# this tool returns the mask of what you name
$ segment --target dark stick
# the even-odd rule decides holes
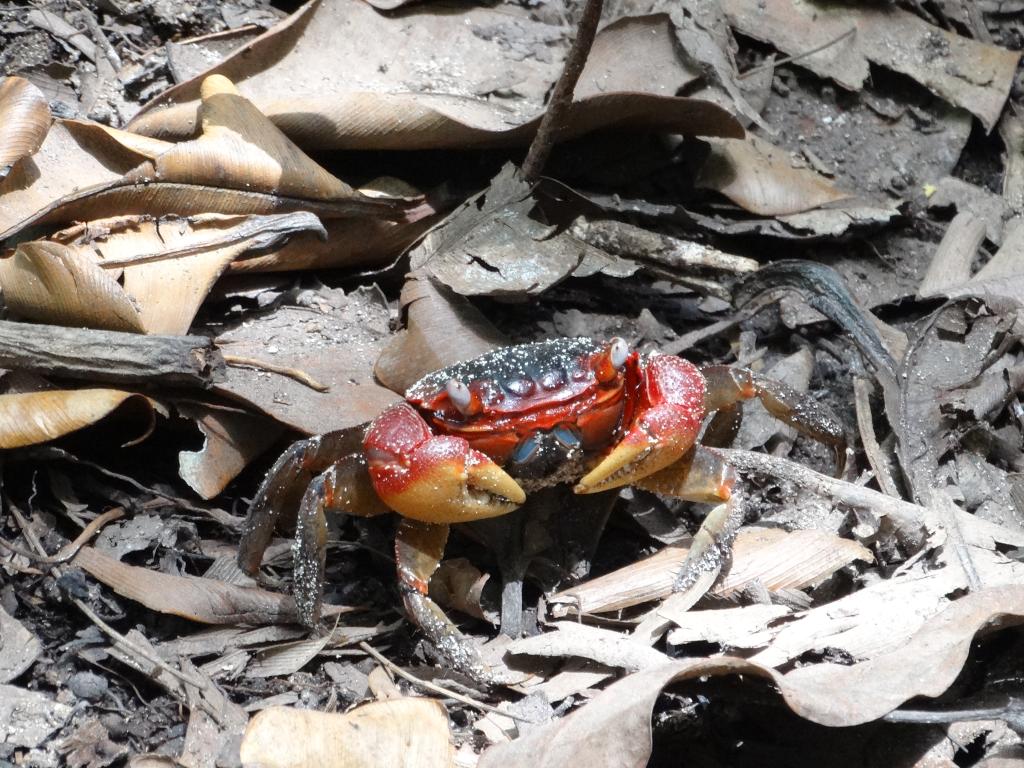
[[[546,111],[541,121],[522,167],[523,178],[532,184],[538,180],[550,153],[557,135],[564,126],[565,120],[572,103],[574,90],[581,74],[595,37],[602,10],[603,0],[586,0],[576,37],[568,54],[561,74],[554,88]]]
[[[220,352],[215,348],[212,340],[205,337],[191,336],[149,335],[0,321],[0,368],[25,370],[42,375],[116,383],[154,383],[207,388],[224,377],[225,365]]]

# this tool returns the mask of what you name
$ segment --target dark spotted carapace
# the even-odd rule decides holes
[[[437,433],[465,437],[473,447],[503,465],[513,458],[513,465],[529,458],[531,443],[538,443],[544,466],[551,464],[550,451],[563,444],[568,454],[572,454],[571,435],[577,436],[583,452],[597,452],[609,446],[632,416],[626,410],[641,379],[639,355],[634,351],[627,355],[624,364],[617,368],[610,361],[610,345],[583,338],[550,340],[500,349],[427,375],[406,391],[406,399],[416,407]],[[447,386],[453,380],[467,385],[474,404],[468,415],[453,403]],[[539,433],[553,432],[552,438],[536,438]],[[530,474],[534,469],[512,474]]]

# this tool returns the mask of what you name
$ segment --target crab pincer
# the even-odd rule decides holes
[[[507,514],[525,501],[526,495],[518,483],[485,454],[471,448],[467,440],[458,436],[435,435],[417,411],[405,402],[392,407],[373,422],[365,437],[364,449],[374,487],[383,502],[406,518],[429,523],[455,523]]]

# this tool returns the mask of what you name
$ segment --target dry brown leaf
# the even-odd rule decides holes
[[[267,708],[251,719],[241,743],[240,754],[243,768],[302,768],[313,765],[334,768],[451,768],[455,754],[444,706],[435,700],[405,697],[370,703],[344,714],[278,707]]]
[[[317,218],[308,212],[265,216],[228,216],[212,214],[181,218],[123,217],[89,222],[55,234],[51,240],[21,243],[11,258],[0,261],[0,280],[8,308],[15,315],[43,323],[143,333],[185,334],[213,284],[229,263],[251,249],[261,249],[286,239],[295,232],[324,232]]]
[[[718,191],[746,210],[761,215],[785,215],[803,212],[853,197],[848,193],[839,190],[826,178],[809,169],[795,167],[788,152],[752,135],[745,140],[723,139],[711,141],[712,150],[696,181],[697,186]]]
[[[227,381],[216,384],[214,390],[244,403],[290,427],[306,434],[321,434],[368,422],[400,397],[395,393],[373,381],[372,366],[389,337],[390,311],[386,299],[375,286],[358,288],[347,295],[339,288],[300,292],[292,304],[281,302],[271,309],[243,316],[237,325],[216,338],[229,363]]]
[[[264,418],[244,412],[211,407],[198,403],[178,403],[178,410],[195,421],[205,438],[202,448],[197,451],[180,451],[179,456],[179,475],[202,498],[211,499],[217,495],[255,458],[270,446],[284,432],[281,426]]]
[[[442,607],[454,609],[496,625],[498,617],[492,611],[489,616],[481,604],[481,594],[490,576],[477,568],[466,558],[445,559],[433,574],[429,584],[429,596]]]
[[[478,768],[551,768],[579,764],[602,768],[645,765],[651,753],[651,711],[662,689],[670,683],[716,675],[749,675],[773,679],[789,708],[804,718],[827,726],[850,726],[876,720],[917,695],[938,696],[952,684],[966,661],[975,633],[996,622],[1002,627],[1024,622],[1024,586],[1007,586],[982,590],[959,599],[925,624],[906,644],[872,660],[850,665],[825,663],[802,666],[784,675],[750,661],[728,657],[671,662],[638,672],[610,686],[589,703],[567,717],[530,732],[515,741],[490,748],[482,755]]]
[[[373,217],[334,219],[325,222],[326,237],[312,234],[301,234],[288,240],[281,248],[269,250],[261,255],[232,262],[229,268],[231,272],[267,272],[312,269],[368,269],[385,267],[393,262],[421,237],[437,220],[437,214],[429,204],[425,203],[421,207],[410,211],[402,222]],[[372,197],[382,195],[418,198],[421,193],[409,185],[394,178],[380,178],[359,188],[359,193]]]
[[[0,448],[7,449],[22,447],[52,440],[95,423],[112,413],[129,400],[144,409],[147,424],[141,435],[146,437],[152,429],[154,417],[152,402],[144,396],[119,390],[98,389],[58,390],[0,395]]]
[[[568,48],[566,28],[535,21],[527,9],[514,6],[499,9],[471,7],[452,13],[426,5],[397,16],[385,16],[358,0],[314,1],[204,74],[220,73],[237,82],[240,90],[295,141],[307,147],[345,149],[457,147],[525,143],[535,132],[546,94],[561,70],[561,52]],[[570,111],[562,137],[576,136],[600,127],[662,129],[686,134],[743,136],[742,126],[726,111],[706,101],[661,95],[693,78],[687,64],[678,57],[672,60],[666,25],[661,24],[657,44],[643,45],[652,22],[646,16],[637,21],[625,20],[601,33],[634,43],[629,66],[624,68],[621,48],[598,39],[580,83],[588,94]],[[199,77],[172,88],[143,107],[130,129],[153,136],[190,136],[194,128]],[[623,70],[619,83],[632,89],[612,93],[600,86],[609,72]],[[642,74],[657,69],[657,78],[645,79]],[[443,55],[437,49],[437,40],[445,40]],[[330,45],[331,57],[322,53]]]
[[[13,166],[20,160],[35,153],[42,144],[52,120],[47,99],[39,89],[23,78],[12,76],[0,79],[0,181],[8,176]]]
[[[610,667],[634,671],[660,665],[669,659],[665,654],[628,635],[571,621],[554,622],[555,632],[547,632],[511,642],[507,649],[509,653],[551,657],[568,657],[582,658]]]
[[[72,561],[73,565],[81,568],[119,594],[157,612],[180,616],[193,621],[211,624],[267,624],[292,622],[296,620],[295,604],[291,597],[252,587],[243,587],[195,576],[176,576],[122,563],[92,547],[83,547]],[[350,610],[344,606],[325,606],[326,613],[342,613]]]
[[[787,54],[801,54],[835,40],[821,51],[800,58],[797,64],[853,90],[859,90],[869,75],[869,62],[906,74],[951,103],[968,110],[978,117],[987,130],[992,129],[1000,115],[1009,92],[1020,53],[966,38],[929,24],[914,14],[889,5],[850,5],[792,0],[721,0],[732,25],[742,33],[774,45]],[[841,40],[837,39],[851,30],[856,32]]]
[[[414,383],[428,373],[462,361],[472,359],[507,343],[507,339],[467,300],[421,272],[408,275],[401,294],[401,303],[406,315],[406,328],[394,336],[381,352],[374,367],[374,374],[379,381],[393,391],[403,393]]]
[[[731,565],[710,593],[725,596],[741,591],[749,584],[759,581],[767,590],[800,589],[816,583],[854,560],[872,561],[872,553],[858,543],[821,531],[805,530],[788,533],[779,529],[744,528],[737,535]],[[651,557],[553,595],[548,601],[555,616],[564,616],[572,609],[588,614],[618,610],[671,595],[675,576],[687,556],[689,545],[667,547]]]
[[[0,240],[33,223],[72,220],[94,220],[116,214],[187,215],[215,212],[233,214],[265,214],[307,210],[323,218],[375,216],[400,220],[420,203],[360,194],[318,166],[246,100],[235,93],[231,82],[216,75],[205,85],[201,109],[202,134],[197,138],[177,145],[90,123],[58,120],[32,163],[20,163],[0,187]]]

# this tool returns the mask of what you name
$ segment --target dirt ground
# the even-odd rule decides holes
[[[306,384],[247,369],[215,391],[152,382],[122,388],[152,397],[121,403],[110,421],[3,452],[1,538],[15,547],[0,552],[0,668],[19,669],[0,685],[0,713],[23,722],[0,739],[0,766],[239,765],[240,722],[271,705],[339,713],[391,693],[434,696],[445,703],[457,765],[475,765],[487,748],[514,742],[591,703],[610,682],[645,667],[588,656],[570,669],[609,672],[553,701],[527,689],[489,688],[449,672],[433,643],[406,618],[394,575],[392,518],[332,518],[324,600],[353,610],[327,618],[337,632],[318,646],[299,625],[285,620],[209,628],[159,604],[118,565],[251,587],[234,563],[244,517],[270,465],[295,440],[329,427],[360,425],[397,397],[372,381],[380,350],[413,315],[403,291],[410,258],[385,254],[353,264],[224,273],[189,327],[237,356],[274,360],[365,389],[338,393],[347,422],[338,426]],[[888,349],[910,348],[894,379],[901,400],[868,383],[866,416],[855,404],[874,367],[855,331],[802,291],[746,316],[735,298],[743,273],[704,267],[689,273],[639,257],[640,271],[621,265],[639,250],[592,234],[583,239],[614,254],[604,266],[533,288],[470,289],[475,276],[508,279],[515,270],[482,257],[433,272],[473,317],[441,315],[424,346],[473,344],[492,330],[513,344],[557,337],[624,338],[632,348],[682,353],[697,364],[738,363],[786,380],[832,410],[856,438],[846,479],[920,510],[947,509],[925,489],[942,488],[950,505],[1008,533],[989,547],[994,558],[1019,564],[1024,526],[1019,285],[1007,274],[976,294],[942,275],[978,272],[1012,242],[1017,211],[1007,179],[1020,174],[1022,87],[1019,67],[992,126],[909,75],[874,62],[859,89],[815,73],[798,61],[738,81],[763,127],[738,114],[749,133],[773,145],[795,172],[813,172],[831,201],[789,214],[749,200],[700,165],[715,154],[705,139],[668,132],[590,133],[558,145],[545,168],[547,200],[574,206],[573,232],[593,221],[617,221],[764,265],[792,258],[829,266],[842,276],[860,309],[877,317]],[[1022,654],[1017,603],[998,603],[976,623],[1002,630],[955,638],[964,653],[946,686],[914,688],[880,714],[826,723],[824,716],[801,716],[798,695],[750,670],[666,684],[652,698],[652,749],[636,763],[618,762],[611,746],[602,765],[923,765],[994,766],[1020,759]],[[153,97],[192,77],[298,9],[291,3],[148,0],[0,3],[0,75],[23,77],[42,92],[54,117],[125,127]],[[511,627],[532,640],[552,628],[552,592],[633,565],[695,531],[707,509],[637,489],[584,505],[558,488],[545,491],[518,522],[453,533],[446,551],[454,586],[445,606],[466,633],[482,642]],[[915,547],[887,517],[809,494],[799,483],[752,473],[745,521],[772,530],[812,529],[865,545],[871,562],[849,558],[806,586],[773,589],[768,605],[804,611],[907,572],[949,572],[955,534],[928,533]],[[522,163],[528,140],[504,146],[309,149],[311,158],[355,188],[387,175],[428,193],[438,219],[487,186],[506,162]],[[182,455],[202,456],[219,404],[241,421],[253,446],[224,489],[205,497],[186,476]],[[736,443],[830,474],[830,449],[776,425],[758,405],[744,422]],[[869,664],[837,631],[767,665],[787,674],[802,667]],[[971,2],[878,3],[969,39],[979,37]],[[1024,44],[1024,3],[978,1],[987,44],[1018,52]],[[23,550],[57,552],[111,506],[128,512],[91,542],[105,561],[48,562]],[[360,644],[370,645],[394,664],[520,717],[484,723],[474,707],[398,679]],[[503,615],[502,574],[517,584],[517,556],[481,544],[515,537],[536,548],[517,616]],[[490,43],[497,36],[523,67],[546,65],[555,48],[526,27],[475,32]],[[759,662],[772,652],[708,637],[657,645],[674,660],[713,658],[727,651]],[[735,71],[746,73],[792,52],[735,24]],[[289,594],[293,581],[290,538],[271,542],[258,584],[266,591]],[[4,373],[5,397],[89,381],[12,368]],[[935,272],[940,245],[956,221],[978,232],[974,250]],[[547,22],[579,19],[576,3],[524,2],[508,6]],[[646,613],[633,605],[585,623],[616,633],[634,629]],[[952,582],[928,610],[906,603],[925,620],[978,588]],[[962,380],[991,382],[998,405],[977,406]],[[205,702],[179,676],[207,678],[227,704]],[[44,218],[10,236],[4,247],[53,233]],[[701,96],[714,71],[706,64],[678,96]],[[549,681],[563,659],[537,657],[526,668]],[[757,603],[749,591],[700,604],[717,609]],[[892,404],[898,400],[918,446],[901,443]],[[606,3],[605,20],[640,14],[639,5]],[[428,3],[378,14],[417,23]],[[13,308],[3,278],[6,320],[39,319]],[[524,78],[488,92],[517,94],[535,86]],[[232,34],[195,46],[181,42],[226,30]],[[865,416],[879,442],[865,453]],[[540,744],[573,744],[568,730]],[[1016,576],[988,585],[984,587],[1011,590]],[[459,15],[464,7],[445,3],[439,15]],[[303,363],[289,362],[287,349],[303,349]],[[522,259],[561,259],[556,249]],[[879,699],[890,683],[874,678]],[[15,689],[42,697],[17,700]],[[945,660],[946,647],[925,649]]]

